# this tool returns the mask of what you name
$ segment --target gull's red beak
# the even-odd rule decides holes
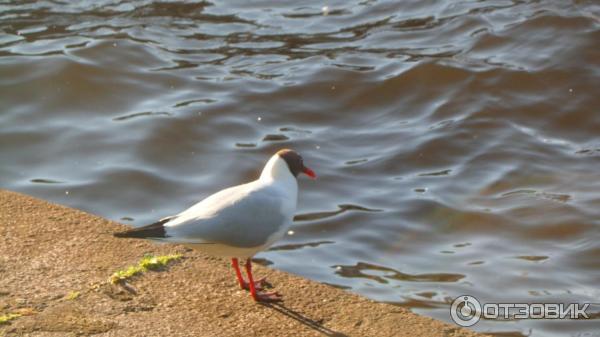
[[[314,171],[309,168],[305,166],[303,168],[303,173],[310,177],[310,178],[314,179],[318,178],[317,177]]]

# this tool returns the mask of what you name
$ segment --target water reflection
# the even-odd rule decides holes
[[[332,244],[336,242],[330,241],[319,241],[317,242],[313,242],[297,244],[277,245],[270,248],[269,247],[269,251],[286,250],[294,250],[301,249],[307,247],[317,247],[324,244]]]
[[[389,283],[389,280],[416,282],[456,282],[464,278],[466,276],[461,274],[441,273],[415,274],[408,274],[386,267],[362,262],[358,262],[356,265],[348,266],[341,265],[333,266],[336,269],[335,273],[343,277],[356,278],[365,278],[376,281],[380,283]]]

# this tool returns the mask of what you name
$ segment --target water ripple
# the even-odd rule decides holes
[[[311,221],[334,217],[340,214],[350,211],[373,212],[381,212],[384,210],[378,209],[373,209],[351,204],[342,204],[338,206],[338,210],[334,211],[317,212],[309,213],[299,214],[294,217],[294,221],[300,222],[303,221]]]

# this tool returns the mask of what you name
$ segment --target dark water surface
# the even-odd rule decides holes
[[[178,211],[219,189],[255,178],[268,157],[283,146],[298,149],[321,178],[315,182],[302,179],[297,223],[288,237],[271,251],[258,255],[278,268],[448,321],[451,299],[467,293],[484,302],[600,302],[600,6],[594,1],[312,1],[298,5],[273,1],[198,2],[102,1],[12,1],[0,3],[0,186],[41,197],[137,226]],[[600,330],[600,319],[588,320],[536,320],[482,321],[474,329],[535,336],[591,336]]]

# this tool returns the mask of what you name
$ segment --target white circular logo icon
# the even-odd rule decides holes
[[[482,312],[482,308],[480,303],[477,299],[472,296],[468,295],[461,295],[455,299],[452,303],[450,312],[452,320],[457,324],[464,327],[469,327],[475,324],[480,320]]]

